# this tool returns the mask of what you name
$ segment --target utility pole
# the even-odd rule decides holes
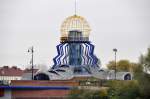
[[[117,67],[117,62],[116,58],[117,50],[115,47],[113,50],[115,54],[115,79],[116,81],[116,77]]]
[[[32,80],[34,80],[33,72],[34,68],[33,59],[34,47],[33,46],[27,50],[29,51],[27,52],[31,53],[31,59],[30,63],[32,67],[31,66],[32,74]]]

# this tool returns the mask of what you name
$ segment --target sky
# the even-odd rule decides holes
[[[12,66],[17,66],[21,68],[26,68],[30,64],[31,54],[27,52],[28,48],[34,45],[34,64],[44,64],[50,67],[53,65],[53,59],[57,54],[56,45],[60,44],[60,27],[63,21],[69,16],[74,15],[74,0],[0,0],[0,67],[5,65]],[[123,59],[127,59],[133,62],[137,62],[139,57],[143,53],[145,53],[147,49],[150,45],[150,0],[77,0],[77,14],[84,17],[89,23],[92,30],[90,34],[90,40],[95,46],[95,54],[101,61],[103,68],[110,60],[114,60],[114,55],[113,48],[118,48],[117,56],[117,60]]]

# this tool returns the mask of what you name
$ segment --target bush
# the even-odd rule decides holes
[[[144,99],[142,98],[141,98],[139,85],[138,81],[134,80],[132,81],[108,81],[107,84],[109,87],[107,88],[102,88],[101,86],[100,90],[95,91],[93,90],[87,90],[75,88],[76,89],[71,90],[69,97],[69,99]]]
[[[72,90],[71,91],[68,98],[71,99],[107,99],[107,90],[104,89],[96,91],[92,90],[88,90],[78,89],[76,88]]]
[[[139,97],[140,97],[139,86],[138,82],[136,81],[110,81],[109,83],[110,87],[108,91],[108,95],[109,99],[135,99]]]

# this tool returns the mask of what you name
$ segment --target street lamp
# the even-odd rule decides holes
[[[117,66],[116,57],[117,49],[115,47],[113,50],[115,54],[115,81],[116,79],[116,75],[117,67],[116,64]]]
[[[30,63],[32,66],[32,70],[31,68],[32,72],[32,80],[34,80],[33,73],[33,68],[34,70],[33,63],[33,56],[34,50],[33,46],[27,50],[29,51],[27,52],[31,53],[31,57],[32,55]]]

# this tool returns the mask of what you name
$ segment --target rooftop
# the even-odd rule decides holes
[[[20,70],[22,69],[15,67],[17,66],[8,67],[10,66],[4,66],[0,68],[0,76],[22,76],[23,72],[23,70]]]

